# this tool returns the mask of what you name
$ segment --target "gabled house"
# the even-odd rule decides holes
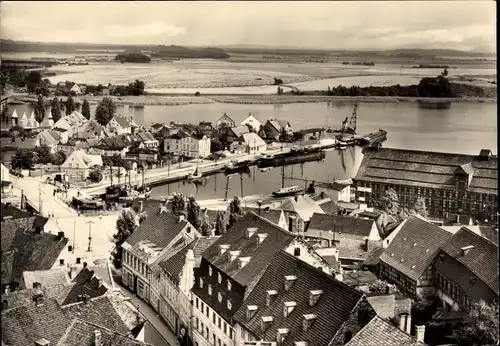
[[[85,181],[87,178],[92,168],[103,166],[102,155],[95,155],[87,154],[82,150],[78,150],[72,152],[67,158],[65,162],[61,166],[61,168],[67,176],[69,181]]]
[[[499,296],[498,248],[496,244],[462,226],[462,228],[441,245],[439,252],[434,261],[434,281],[437,288],[437,293],[443,302],[443,311],[469,311],[473,303],[482,300],[490,304]]]
[[[242,207],[242,211],[246,213],[247,212],[252,212],[263,218],[264,218],[273,223],[279,226],[284,229],[287,229],[287,222],[284,211],[280,209],[272,209],[269,207],[258,208],[254,207]]]
[[[169,153],[175,156],[181,157],[185,157],[194,159],[203,158],[210,156],[211,143],[210,139],[205,135],[201,138],[194,136],[196,135],[191,134],[184,130],[179,130],[179,131],[169,136],[164,139],[164,152]]]
[[[236,323],[236,345],[247,344],[258,341],[273,342],[277,345],[291,346],[304,344],[313,345],[342,345],[346,343],[374,318],[376,313],[363,294],[293,256],[283,251],[275,254],[258,282],[234,315],[234,319]]]
[[[51,153],[55,153],[57,151],[57,147],[58,143],[59,143],[58,138],[60,138],[57,132],[52,130],[42,130],[37,136],[37,144],[40,146],[46,146],[50,149]]]
[[[253,213],[248,213],[236,221],[234,225],[203,253],[199,268],[195,272],[195,282],[192,289],[193,305],[193,316],[192,320],[193,340],[195,344],[204,345],[211,344],[233,346],[237,337],[235,333],[234,316],[243,303],[246,297],[250,294],[276,253],[283,250],[303,261],[321,269],[329,275],[333,273],[332,268],[304,242],[298,236],[283,229],[277,225],[266,220]]]
[[[286,200],[280,205],[276,208],[284,211],[287,222],[288,229],[290,232],[299,233],[304,232],[310,220],[314,213],[320,214],[324,213],[320,206],[312,199],[306,195],[292,197]]]
[[[248,154],[259,155],[267,151],[267,145],[265,141],[255,133],[246,133],[241,136],[241,137],[246,147],[246,153]]]
[[[194,280],[194,270],[199,267],[201,260],[202,253],[220,237],[210,236],[197,238],[172,255],[168,259],[162,260],[159,264],[161,271],[160,277],[161,315],[170,327],[179,338],[183,336],[182,329],[192,343],[192,334],[190,321],[192,316],[192,305],[191,290]]]
[[[270,119],[264,125],[264,130],[266,134],[269,138],[267,139],[271,139],[278,140],[280,135],[283,133],[289,134],[293,131],[292,130],[290,123],[286,120]]]
[[[69,91],[73,93],[73,91],[76,95],[80,95],[83,94],[82,88],[78,85],[79,84],[74,83],[69,90]]]
[[[133,143],[131,136],[123,135],[125,136],[115,136],[111,137],[101,138],[97,144],[93,146],[89,149],[89,153],[96,155],[113,156],[118,155],[123,158],[126,154]]]
[[[105,127],[101,126],[96,120],[92,119],[77,128],[73,136],[73,138],[77,139],[84,140],[99,138],[106,137],[110,133],[105,130]]]
[[[151,132],[143,131],[135,134],[135,140],[141,143],[145,149],[158,150],[159,146],[159,142],[154,136]]]
[[[169,252],[172,247],[182,239],[187,240],[194,240],[199,234],[195,228],[186,220],[183,215],[178,216],[168,212],[165,204],[162,204],[149,215],[123,244],[123,253],[122,262],[123,264],[122,277],[123,284],[128,287],[142,299],[150,303],[150,293],[151,271],[150,266],[157,258],[162,256],[165,252]],[[152,298],[157,301],[159,297]]]
[[[231,128],[236,126],[236,122],[225,113],[216,121],[216,123],[215,124],[217,129],[222,128],[220,127],[229,128],[227,127]]]
[[[245,134],[251,133],[250,132],[247,126],[238,126],[240,127],[235,127],[227,128],[227,137],[229,142],[231,142],[235,141],[239,139]]]
[[[252,128],[254,132],[258,132],[260,128],[263,124],[254,116],[250,113],[247,118],[244,119],[240,124],[241,126],[245,126],[250,127]]]
[[[109,131],[115,135],[130,134],[132,134],[132,125],[131,121],[130,121],[124,117],[120,116],[116,115],[118,116],[114,116],[106,125],[106,126]]]
[[[412,216],[406,220],[381,256],[380,257],[379,274],[380,278],[396,285],[399,289],[410,297],[425,296],[435,292],[433,273],[433,262],[441,246],[451,237],[450,233],[427,221],[418,217]]]

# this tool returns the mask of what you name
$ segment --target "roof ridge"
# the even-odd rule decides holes
[[[379,149],[381,150],[370,152],[375,154],[378,152],[387,151],[385,152],[392,151],[402,151],[416,153],[428,153],[442,155],[456,156],[469,157],[475,157],[478,155],[472,155],[461,153],[446,152],[430,151],[423,150],[407,149],[394,148],[390,148],[384,147],[386,148],[381,148]]]
[[[253,215],[271,226],[275,228],[281,232],[287,235],[292,235],[290,236],[298,237],[298,235],[287,230],[283,228],[269,220],[256,214],[256,213],[252,211],[248,211],[247,213],[253,214]]]
[[[71,322],[66,329],[63,336],[59,339],[56,345],[57,346],[63,345],[63,342],[66,341],[67,337],[69,336],[69,332],[73,327],[76,323],[78,319],[79,318],[75,318],[77,317],[73,318]]]
[[[471,230],[466,226],[462,226],[456,233],[452,235],[451,239],[462,230],[466,231],[482,241],[483,241],[486,243],[488,243],[493,246],[498,248],[498,244],[495,244],[494,242],[487,238]]]

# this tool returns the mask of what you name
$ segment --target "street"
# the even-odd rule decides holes
[[[156,329],[152,326],[150,322],[146,322],[145,327],[145,329],[144,342],[148,343],[154,346],[170,346]]]

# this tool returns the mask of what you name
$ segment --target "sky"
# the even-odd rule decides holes
[[[434,48],[470,50],[496,53],[496,10],[495,1],[472,1],[351,1],[347,2],[335,1],[289,1],[241,1],[203,2],[199,1],[163,2],[136,1],[116,2],[71,1],[45,2],[30,1],[26,2],[3,1],[0,6],[0,32],[3,39],[45,42],[98,43],[204,46],[255,45],[262,46],[330,49],[361,49]]]

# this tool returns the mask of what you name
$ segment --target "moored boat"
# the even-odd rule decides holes
[[[303,192],[304,190],[302,189],[298,186],[292,186],[290,187],[286,187],[282,188],[277,191],[276,191],[271,194],[275,197],[281,197],[292,196]]]

